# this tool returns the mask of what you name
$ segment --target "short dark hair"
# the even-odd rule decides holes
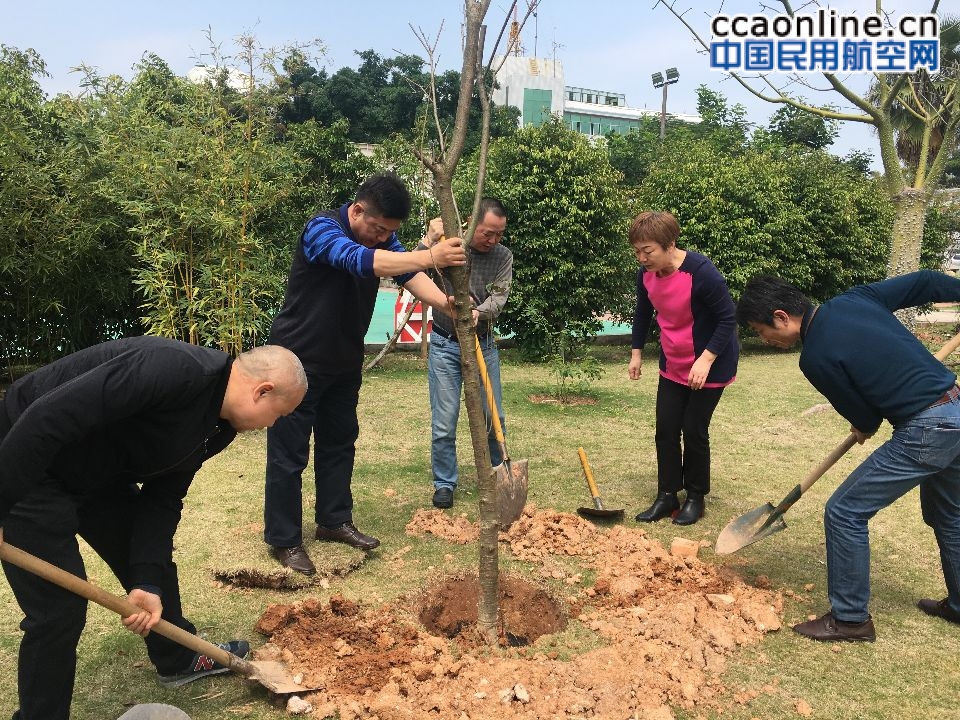
[[[672,213],[664,211],[645,211],[635,217],[631,224],[628,235],[630,245],[638,245],[643,242],[654,242],[665,250],[676,244],[680,234],[680,229],[678,221]]]
[[[411,209],[411,199],[405,183],[399,176],[391,172],[385,172],[371,176],[361,185],[356,194],[355,201],[364,203],[372,214],[391,219],[404,221],[409,217]]]
[[[758,275],[749,280],[744,289],[737,304],[736,315],[739,324],[746,328],[752,322],[773,327],[773,312],[781,309],[792,316],[803,316],[812,304],[808,297],[796,287],[779,277],[771,275]]]
[[[491,197],[483,197],[480,202],[479,209],[479,217],[481,221],[488,212],[492,213],[496,216],[506,218],[508,215],[505,207],[499,199]]]

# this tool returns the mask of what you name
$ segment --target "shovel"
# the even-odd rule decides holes
[[[527,500],[528,484],[528,460],[522,459],[512,462],[508,453],[491,382],[489,378],[479,339],[476,339],[476,353],[479,371],[485,389],[487,401],[495,436],[499,444],[503,462],[495,468],[497,476],[497,498],[500,527],[505,530],[520,517]]]
[[[247,661],[164,620],[160,622],[151,630],[185,647],[208,656],[233,671],[259,683],[273,693],[282,694],[302,693],[314,689],[296,683],[283,663],[272,661]],[[123,598],[116,596],[89,582],[3,541],[0,545],[0,560],[10,563],[125,617],[143,611]]]
[[[592,498],[595,507],[579,507],[576,512],[582,516],[589,517],[607,519],[619,519],[623,517],[624,509],[608,509],[604,508],[594,477],[583,447],[578,447],[578,453]]]
[[[719,534],[715,548],[716,554],[730,554],[746,546],[783,530],[787,527],[783,517],[786,511],[856,443],[856,434],[850,433],[846,439],[839,445],[795,487],[786,496],[776,507],[768,503],[746,513],[730,521]],[[960,346],[960,332],[945,344],[934,356],[941,362]]]

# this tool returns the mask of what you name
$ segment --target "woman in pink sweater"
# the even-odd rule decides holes
[[[637,275],[637,298],[632,337],[632,353],[628,370],[631,380],[641,378],[643,348],[655,313],[660,332],[659,381],[656,408],[656,445],[658,465],[658,495],[649,509],[635,516],[638,521],[651,522],[672,515],[674,524],[687,525],[697,522],[704,515],[705,497],[710,491],[710,458],[709,425],[724,388],[735,380],[739,352],[734,305],[723,276],[705,255],[677,247],[680,231],[676,218],[669,212],[643,212],[634,219],[628,237],[641,267]],[[687,492],[682,507],[678,495],[681,490]]]

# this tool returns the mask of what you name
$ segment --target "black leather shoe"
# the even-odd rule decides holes
[[[693,524],[703,517],[705,508],[704,496],[693,493],[688,493],[687,497],[682,507],[673,518],[672,523],[685,526]]]
[[[926,614],[944,619],[952,623],[960,624],[960,613],[952,609],[948,604],[948,598],[938,601],[931,599],[922,599],[918,601],[917,606]]]
[[[873,642],[876,638],[874,626],[871,617],[861,623],[850,623],[838,621],[833,616],[831,611],[819,618],[795,625],[792,630],[803,636],[814,640],[826,642],[849,641],[862,641]]]
[[[291,547],[284,547],[270,546],[270,553],[276,559],[285,567],[308,576],[312,576],[317,572],[314,564],[302,544]]]
[[[340,542],[361,550],[370,550],[374,549],[380,545],[379,539],[363,534],[351,523],[345,523],[341,525],[333,528],[329,528],[322,526],[318,526],[316,532],[316,539],[329,542]]]
[[[651,506],[647,510],[636,515],[635,519],[640,522],[653,522],[669,516],[675,512],[680,508],[680,503],[675,493],[663,492],[658,492],[656,499]]]
[[[432,499],[432,503],[436,508],[443,509],[451,508],[453,505],[453,490],[446,487],[441,487],[436,489]]]

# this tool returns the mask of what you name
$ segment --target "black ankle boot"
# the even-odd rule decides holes
[[[662,492],[658,492],[657,496],[655,500],[648,510],[638,514],[635,519],[640,522],[653,522],[669,516],[680,508],[680,504],[678,499],[676,493]]]
[[[700,494],[688,492],[687,497],[682,507],[673,519],[673,523],[679,525],[691,525],[695,523],[703,517],[705,508],[704,496]]]

